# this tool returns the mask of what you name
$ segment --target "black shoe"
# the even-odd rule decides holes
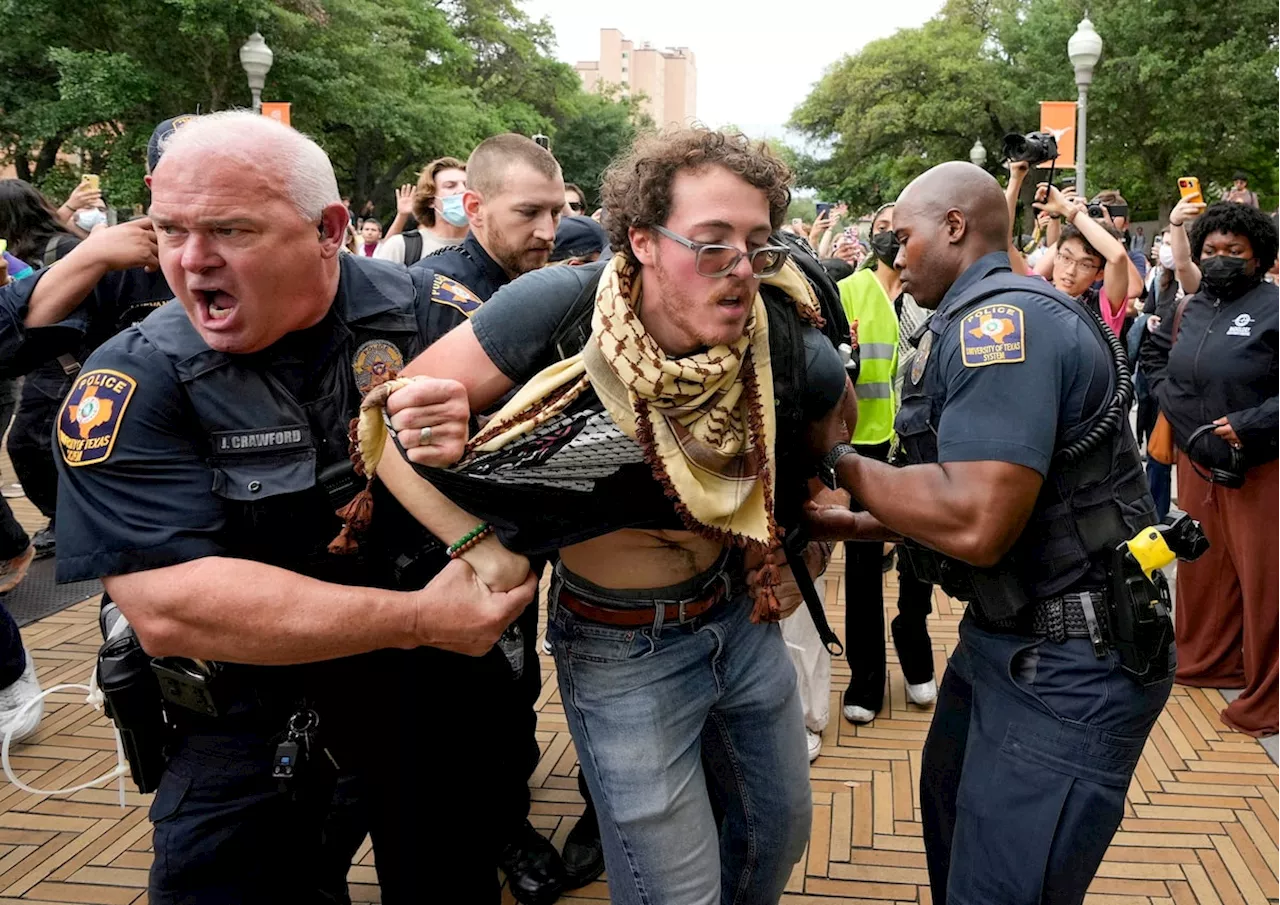
[[[563,849],[563,860],[566,876],[566,889],[576,889],[586,885],[599,877],[604,871],[604,860],[598,820],[593,808],[588,808],[568,834]]]
[[[53,527],[46,527],[34,535],[31,542],[35,549],[35,559],[39,560],[55,555],[56,549],[56,535]]]
[[[508,884],[515,899],[523,905],[551,905],[565,890],[565,866],[559,854],[548,840],[543,837],[526,821],[514,840],[504,848],[500,857],[499,865],[507,877]]]
[[[896,548],[891,548],[889,552],[882,554],[881,567],[882,574],[886,574],[893,569],[895,562]]]

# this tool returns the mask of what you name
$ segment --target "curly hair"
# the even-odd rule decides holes
[[[790,201],[791,171],[764,142],[754,143],[743,135],[700,128],[686,128],[659,134],[645,134],[638,137],[629,152],[611,165],[604,175],[601,199],[607,214],[605,218],[612,248],[625,253],[632,263],[638,263],[630,243],[629,229],[665,225],[671,213],[671,191],[676,174],[682,171],[700,171],[713,166],[723,167],[765,193],[768,200],[771,229],[777,230],[781,226]]]
[[[1218,202],[1211,205],[1194,221],[1189,236],[1190,248],[1193,262],[1199,263],[1206,238],[1213,233],[1218,232],[1237,235],[1248,238],[1258,264],[1257,273],[1262,274],[1270,270],[1277,257],[1278,243],[1277,227],[1273,219],[1252,206],[1233,202]]]
[[[435,177],[444,169],[458,169],[465,172],[466,164],[457,158],[445,156],[432,161],[421,172],[413,198],[414,215],[420,226],[434,227],[436,219],[434,204],[436,197]]]

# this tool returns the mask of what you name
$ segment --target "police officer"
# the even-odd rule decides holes
[[[946,163],[921,175],[899,197],[894,223],[903,287],[925,308],[935,308],[908,379],[896,425],[910,464],[899,469],[858,456],[833,427],[826,434],[828,479],[845,487],[869,513],[822,514],[867,539],[893,532],[908,538],[915,570],[969,604],[940,694],[922,760],[921,806],[933,901],[1017,905],[1080,902],[1123,814],[1124,796],[1145,740],[1171,689],[1173,651],[1167,613],[1152,621],[1145,672],[1120,652],[1115,617],[1127,604],[1109,591],[1108,567],[1116,547],[1156,521],[1125,413],[1124,375],[1113,362],[1124,350],[1111,344],[1093,315],[1040,280],[1012,275],[1006,251],[1010,229],[999,186],[991,176],[968,163]]]
[[[347,430],[365,387],[421,350],[433,281],[390,265],[338,254],[348,221],[329,161],[317,145],[285,126],[244,112],[203,116],[177,133],[151,179],[160,263],[177,299],[100,347],[86,363],[58,417],[60,581],[100,577],[155,663],[173,733],[150,815],[155,827],[149,899],[152,903],[329,902],[323,833],[338,773],[363,782],[384,902],[420,901],[425,889],[447,901],[498,902],[483,772],[490,768],[478,713],[494,699],[486,661],[500,632],[533,597],[532,577],[511,594],[491,594],[466,562],[448,564],[425,587],[398,579],[390,537],[374,538],[346,556],[329,551],[342,523],[334,512],[360,485],[347,470]],[[461,453],[463,389],[441,381],[431,385],[443,420],[419,439],[444,462]]]
[[[524,136],[512,133],[490,137],[475,147],[467,161],[467,187],[462,201],[471,229],[461,244],[438,250],[415,266],[433,271],[442,285],[430,319],[433,340],[465,321],[500,288],[519,276],[546,266],[553,252],[565,191],[561,168],[549,151]],[[538,905],[555,900],[563,889],[583,885],[603,872],[603,854],[593,818],[579,821],[582,830],[566,842],[566,858],[571,860],[569,873],[559,853],[528,821],[530,802],[527,782],[538,761],[535,702],[540,692],[540,669],[524,668],[512,697],[520,703],[518,715],[508,727],[509,741],[505,748],[512,756],[494,780],[505,788],[500,819],[507,825],[507,839],[499,863],[516,898],[526,905]],[[536,664],[537,607],[535,601],[519,619],[524,664]]]

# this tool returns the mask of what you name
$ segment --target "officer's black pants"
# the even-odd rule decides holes
[[[934,905],[1074,905],[1080,903],[1121,820],[1127,788],[1148,735],[1172,688],[1172,679],[1145,689],[1121,670],[1114,652],[1098,660],[1088,639],[1070,639],[1061,644],[1042,639],[985,632],[967,615],[961,622],[960,637],[941,684],[932,724],[923,751],[920,785],[923,834]]]
[[[161,780],[151,808],[155,853],[148,894],[152,905],[259,905],[345,902],[343,883],[352,855],[369,827],[383,903],[498,903],[496,784],[511,675],[500,650],[479,658],[421,649],[379,652],[375,667],[360,663],[314,703],[321,720],[320,743],[335,755],[341,774],[317,751],[287,793],[271,776],[271,763],[290,708],[259,718],[204,722],[188,727]]]
[[[845,542],[845,574],[846,608],[845,623],[846,657],[851,673],[850,683],[844,694],[843,705],[861,706],[876,713],[882,708],[886,679],[886,661],[882,559],[882,542]],[[921,684],[933,678],[933,656],[925,619],[932,610],[932,585],[919,581],[899,557],[899,582],[898,615],[892,620],[890,628],[901,667],[908,684]],[[889,443],[860,447],[859,454],[882,461],[888,459]]]
[[[27,497],[46,518],[53,519],[56,511],[57,475],[52,444],[52,433],[62,401],[70,388],[70,382],[59,369],[56,376],[46,367],[24,378],[18,409],[11,426],[7,442],[7,449],[15,471]]]

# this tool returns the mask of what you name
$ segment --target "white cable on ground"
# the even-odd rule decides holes
[[[122,808],[126,808],[126,791],[124,776],[129,772],[124,756],[121,734],[112,723],[116,744],[117,764],[111,771],[93,780],[71,787],[54,790],[39,789],[23,783],[13,772],[10,761],[10,750],[12,739],[12,730],[5,732],[0,749],[0,764],[6,777],[16,786],[26,792],[43,795],[65,795],[104,784],[118,778],[119,801]],[[13,718],[11,725],[20,724],[21,718],[35,705],[51,694],[65,690],[82,690],[87,693],[86,702],[99,711],[103,710],[104,697],[97,685],[97,669],[95,665],[87,685],[77,683],[61,684],[44,691],[26,703]]]

